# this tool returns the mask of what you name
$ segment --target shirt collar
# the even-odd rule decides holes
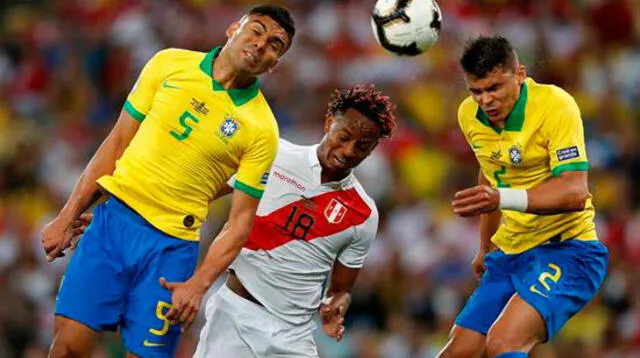
[[[240,106],[248,102],[257,96],[259,92],[259,82],[257,79],[254,83],[244,88],[237,89],[233,88],[226,90],[229,96],[236,106]],[[223,47],[218,45],[205,55],[199,66],[201,70],[211,78],[212,84],[212,89],[215,91],[225,91],[223,86],[213,78],[213,63],[215,59],[220,53]]]
[[[476,113],[476,118],[485,125],[494,129],[497,133],[501,133],[503,130],[508,131],[513,131],[518,132],[522,129],[525,118],[525,112],[528,96],[528,91],[527,80],[522,84],[520,94],[511,112],[508,116],[503,129],[494,127],[485,112],[478,105],[478,109]]]

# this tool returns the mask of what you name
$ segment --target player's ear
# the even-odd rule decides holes
[[[278,65],[279,61],[280,60],[275,60],[275,61],[268,70],[268,73],[272,73],[275,67]]]
[[[229,25],[225,33],[228,39],[232,39],[231,38],[234,34],[240,27],[241,26],[240,22],[236,21],[233,22],[233,23]]]
[[[324,127],[324,132],[327,133],[328,133],[335,119],[335,116],[331,115],[327,115],[325,118]]]
[[[518,78],[520,84],[521,84],[526,80],[527,74],[526,68],[524,65],[520,64],[519,64],[516,69],[516,75]]]

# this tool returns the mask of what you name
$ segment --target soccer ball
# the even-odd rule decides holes
[[[378,0],[374,8],[371,21],[373,32],[377,42],[388,51],[399,56],[413,56],[421,54],[437,41],[440,32],[442,19],[439,7],[434,0]]]

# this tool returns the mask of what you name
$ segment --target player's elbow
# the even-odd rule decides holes
[[[584,209],[588,198],[588,192],[587,188],[583,188],[580,186],[575,186],[570,192],[567,202],[567,208],[571,211],[580,211]]]

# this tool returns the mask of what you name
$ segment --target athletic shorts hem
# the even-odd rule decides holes
[[[62,317],[67,319],[72,320],[85,326],[91,329],[96,332],[110,331],[114,331],[116,330],[104,329],[106,328],[97,327],[96,325],[90,324],[84,320],[72,317],[70,315],[57,312],[53,315]]]
[[[470,325],[456,321],[455,321],[454,325],[468,330],[469,330],[473,331],[482,335],[486,337],[488,333],[488,329],[487,331],[483,331],[482,329],[470,327]]]

